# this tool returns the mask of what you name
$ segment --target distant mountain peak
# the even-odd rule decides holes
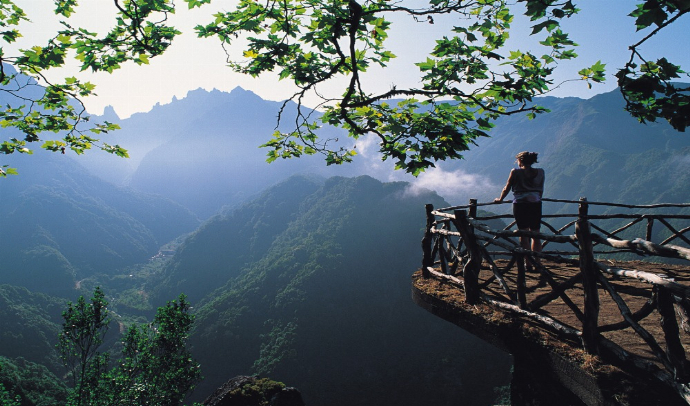
[[[247,90],[239,86],[237,86],[230,92],[230,96],[234,98],[240,98],[244,100],[260,101],[265,102],[265,100],[255,93],[249,90]]]
[[[104,108],[104,111],[102,115],[98,116],[100,119],[105,121],[112,122],[119,122],[120,118],[116,112],[113,106],[109,105]]]
[[[244,95],[248,94],[257,95],[253,92],[245,89],[240,86],[236,86],[235,88],[231,90],[230,94],[237,95]]]

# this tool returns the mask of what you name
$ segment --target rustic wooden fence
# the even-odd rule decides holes
[[[466,303],[473,304],[483,302],[525,317],[562,337],[581,344],[588,353],[613,355],[626,365],[634,364],[672,386],[690,403],[690,368],[682,341],[690,332],[690,288],[661,273],[618,268],[603,260],[612,256],[630,255],[652,257],[659,263],[670,257],[679,262],[690,261],[690,226],[680,227],[689,223],[689,214],[673,214],[668,211],[688,211],[690,204],[632,205],[590,202],[583,198],[578,201],[546,199],[542,225],[547,232],[533,232],[517,230],[512,215],[478,215],[478,208],[499,203],[478,203],[474,199],[467,205],[435,210],[430,204],[426,206],[427,220],[426,232],[422,242],[423,253],[422,276],[441,278],[454,283],[464,290]],[[655,363],[629,352],[602,336],[602,332],[630,328],[642,338],[656,358]],[[611,282],[611,278],[631,278],[649,284],[648,301],[634,313]],[[534,266],[551,289],[549,293],[528,298],[525,281],[525,262]],[[619,310],[624,322],[603,325],[599,322],[600,300],[599,287],[608,294]],[[569,325],[552,317],[542,309],[555,299],[562,299],[579,321],[579,326]],[[567,264],[580,270],[566,281],[556,281],[547,264]],[[641,325],[642,319],[658,316],[663,335],[660,341]],[[540,253],[523,249],[518,241],[519,236],[540,238],[543,248]],[[578,304],[568,293],[577,285],[585,293]],[[504,293],[499,296],[486,294],[487,286],[497,283]],[[486,224],[496,220],[507,220],[508,226],[494,230]],[[516,272],[515,283],[511,284],[505,280],[509,272]],[[559,208],[559,213],[547,214],[550,204]],[[632,233],[643,233],[644,238],[624,238]],[[560,213],[569,207],[578,209],[573,213]],[[651,242],[654,236],[664,239],[657,243]],[[614,214],[608,212],[617,209],[622,212]],[[607,231],[606,226],[616,228]]]

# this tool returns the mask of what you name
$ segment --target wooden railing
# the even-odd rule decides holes
[[[467,205],[435,210],[430,204],[426,206],[427,218],[426,232],[422,243],[423,253],[422,276],[442,278],[463,288],[468,305],[483,302],[527,318],[566,339],[580,344],[588,353],[615,357],[624,365],[634,364],[672,386],[690,404],[690,366],[682,343],[683,335],[690,334],[690,288],[659,272],[646,272],[615,267],[602,260],[618,256],[638,256],[667,259],[683,262],[690,261],[689,214],[670,214],[668,210],[689,211],[690,204],[632,205],[590,202],[583,198],[578,201],[544,199],[544,213],[542,223],[547,232],[535,232],[516,230],[512,215],[478,215],[478,207],[497,204],[472,201]],[[644,341],[656,358],[655,363],[627,351],[616,343],[604,338],[601,333],[631,327]],[[647,303],[634,313],[611,282],[610,278],[631,278],[648,284]],[[607,292],[622,316],[624,322],[602,325],[599,321],[600,304],[599,287]],[[524,263],[534,266],[550,289],[549,293],[530,297],[526,291]],[[579,326],[573,326],[556,319],[542,309],[555,299],[561,299],[579,321]],[[547,264],[567,264],[579,270],[568,280],[557,282]],[[654,314],[659,317],[663,336],[660,342],[640,323]],[[523,249],[516,239],[521,236],[541,239],[543,248],[540,253]],[[487,285],[499,284],[502,296],[486,294]],[[488,227],[487,222],[506,219],[508,225],[498,229]],[[584,300],[578,295],[579,304],[569,294],[576,284],[583,293]],[[508,284],[506,276],[516,268],[515,284]],[[577,213],[562,214],[569,207],[577,207]],[[641,232],[644,238],[627,238]],[[655,236],[664,239],[657,243],[651,242]],[[594,206],[601,214],[589,213]],[[608,211],[617,210],[626,212],[612,214]]]

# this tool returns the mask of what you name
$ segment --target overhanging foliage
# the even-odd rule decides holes
[[[416,175],[439,160],[457,159],[481,137],[486,137],[498,117],[520,113],[532,118],[547,111],[533,100],[556,86],[552,75],[559,61],[576,58],[575,44],[561,28],[560,20],[573,17],[579,12],[572,0],[518,0],[516,4],[503,0],[432,0],[425,2],[378,0],[241,0],[233,11],[216,13],[212,22],[196,26],[199,37],[217,37],[225,47],[242,47],[243,60],[228,62],[233,70],[256,77],[269,71],[295,83],[297,90],[291,98],[301,107],[292,132],[277,132],[263,145],[269,149],[267,161],[322,153],[328,165],[351,161],[356,152],[355,148],[318,136],[318,128],[327,125],[342,127],[355,140],[366,134],[377,135],[383,159],[394,159],[398,168]],[[66,23],[45,46],[35,46],[14,57],[0,53],[1,62],[14,66],[23,76],[1,70],[2,91],[15,98],[0,115],[0,125],[18,129],[22,135],[3,142],[0,153],[30,153],[27,143],[42,141],[45,149],[63,152],[69,148],[79,154],[95,145],[108,152],[126,156],[126,150],[99,142],[94,136],[117,128],[111,123],[91,125],[78,99],[93,94],[94,86],[72,77],[59,84],[47,81],[42,72],[65,64],[66,55],[72,51],[85,69],[112,72],[129,60],[142,65],[165,51],[179,32],[167,24],[167,14],[176,12],[174,3],[164,0],[114,0],[117,10],[115,27],[102,37]],[[665,119],[682,132],[690,121],[687,90],[670,83],[686,73],[666,58],[648,62],[639,51],[640,45],[690,11],[689,0],[645,0],[631,13],[639,30],[652,27],[652,32],[630,48],[631,60],[616,74],[630,112],[642,122]],[[417,63],[422,82],[418,87],[398,88],[380,92],[367,88],[361,77],[372,67],[385,67],[395,56],[386,45],[394,17],[398,15],[431,25],[441,16],[451,15],[458,21],[440,38],[426,60]],[[505,47],[516,10],[532,20],[532,34],[539,37],[543,52],[526,52]],[[5,43],[13,43],[21,34],[15,27],[28,16],[11,0],[0,0],[0,25]],[[579,70],[579,78],[590,83],[604,81],[604,65],[599,62]],[[309,95],[320,96],[323,115],[316,119],[301,102]],[[56,0],[56,15],[68,17],[76,11],[75,0]],[[345,82],[341,95],[319,95],[323,84]],[[185,0],[189,8],[200,7],[212,0]],[[39,135],[48,132],[60,133],[58,140],[45,140]],[[38,85],[43,89],[38,96],[31,94],[31,87]]]

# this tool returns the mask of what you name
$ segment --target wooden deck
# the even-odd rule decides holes
[[[611,276],[609,281],[625,301],[633,314],[651,299],[652,292],[650,284],[630,278],[618,278]],[[690,287],[690,265],[675,265],[652,263],[640,261],[627,262],[621,261],[609,261],[614,267],[666,275],[685,285]],[[603,336],[619,345],[625,350],[656,363],[656,358],[646,343],[630,326],[620,330],[602,332]],[[539,311],[568,326],[581,330],[582,324],[562,299],[559,298],[550,302]],[[599,313],[599,327],[624,322],[620,309],[605,290],[599,287],[600,308]],[[529,301],[551,292],[551,288],[537,271],[526,273],[527,297]],[[545,261],[542,263],[558,283],[564,282],[580,272],[579,268]],[[660,343],[664,342],[663,331],[661,327],[659,315],[655,309],[651,315],[641,320],[640,324]],[[583,311],[584,296],[581,282],[577,282],[568,292],[568,296]],[[497,282],[493,281],[483,292],[488,295],[503,300],[508,300]],[[504,277],[509,286],[516,290],[516,272],[507,272]],[[682,334],[682,342],[686,352],[690,351],[690,334]],[[480,279],[483,283],[493,274],[488,271],[480,273]],[[497,265],[506,262],[499,260]]]
[[[582,369],[576,372],[588,376],[572,380],[577,386],[589,379],[590,383],[572,389],[581,397],[591,397],[585,404],[608,404],[606,398],[625,396],[636,398],[637,401],[628,400],[630,404],[655,405],[686,405],[671,388],[654,379],[648,370],[635,371],[630,365],[609,364],[610,360],[591,356],[584,351],[582,343],[577,340],[567,340],[526,317],[521,317],[513,312],[486,304],[468,305],[465,301],[463,287],[446,278],[424,278],[418,271],[413,278],[413,295],[418,304],[480,337],[515,355],[520,350],[515,348],[536,344],[528,350],[533,353],[542,348],[572,363],[565,375],[573,375],[573,369]],[[601,332],[605,338],[663,370],[647,343],[630,326],[619,330]],[[632,279],[610,276],[609,281],[623,298],[633,314],[642,308],[652,295],[651,284]],[[666,275],[685,285],[690,287],[690,265],[673,265],[636,261],[618,261],[609,263],[615,267]],[[582,330],[582,324],[570,308],[560,298],[550,302],[537,312],[576,330]],[[598,325],[603,326],[624,322],[621,311],[605,290],[600,288],[599,293],[600,308]],[[526,273],[527,297],[528,302],[553,291],[537,271]],[[480,285],[491,280],[483,289],[485,296],[505,302],[509,300],[489,269],[482,268],[480,275]],[[542,263],[558,283],[564,282],[580,272],[579,268],[546,261]],[[656,310],[639,322],[661,346],[665,341],[659,315]],[[582,283],[577,281],[568,291],[568,296],[582,311],[584,301]],[[503,275],[511,290],[516,291],[517,271],[513,269]],[[690,351],[690,335],[687,331],[681,334],[685,352]],[[447,305],[446,310],[438,311],[430,309],[439,307],[438,302]],[[505,267],[507,260],[496,260],[496,265]],[[604,396],[605,391],[621,392],[619,394]],[[647,377],[647,383],[641,384],[637,377]],[[610,382],[606,389],[601,386],[604,381]]]
[[[514,229],[515,222],[510,215],[480,214],[478,208],[493,203],[479,203],[472,198],[469,205],[434,210],[433,205],[426,205],[426,230],[422,243],[423,258],[421,272],[413,278],[413,297],[420,306],[466,329],[477,331],[484,339],[496,341],[514,355],[520,352],[523,366],[531,356],[513,343],[509,334],[520,334],[520,345],[536,349],[546,370],[552,354],[574,359],[583,365],[619,368],[619,377],[630,371],[632,380],[661,382],[682,399],[685,405],[690,404],[690,362],[687,356],[690,342],[690,237],[689,214],[668,212],[688,210],[690,204],[632,205],[581,200],[577,201],[546,199],[561,206],[557,213],[543,215],[541,232]],[[522,248],[520,241],[526,238],[539,240],[544,249],[533,251]],[[533,265],[541,260],[541,272],[524,272],[523,260]],[[645,258],[651,261],[622,262],[621,258]],[[601,399],[612,399],[603,394],[604,386],[596,384]],[[574,389],[585,396],[596,391]],[[645,392],[636,391],[635,398],[642,398]],[[577,204],[577,212],[570,211],[571,204]],[[609,404],[595,400],[586,404]],[[580,367],[567,367],[569,373]],[[670,262],[684,265],[663,265]]]

